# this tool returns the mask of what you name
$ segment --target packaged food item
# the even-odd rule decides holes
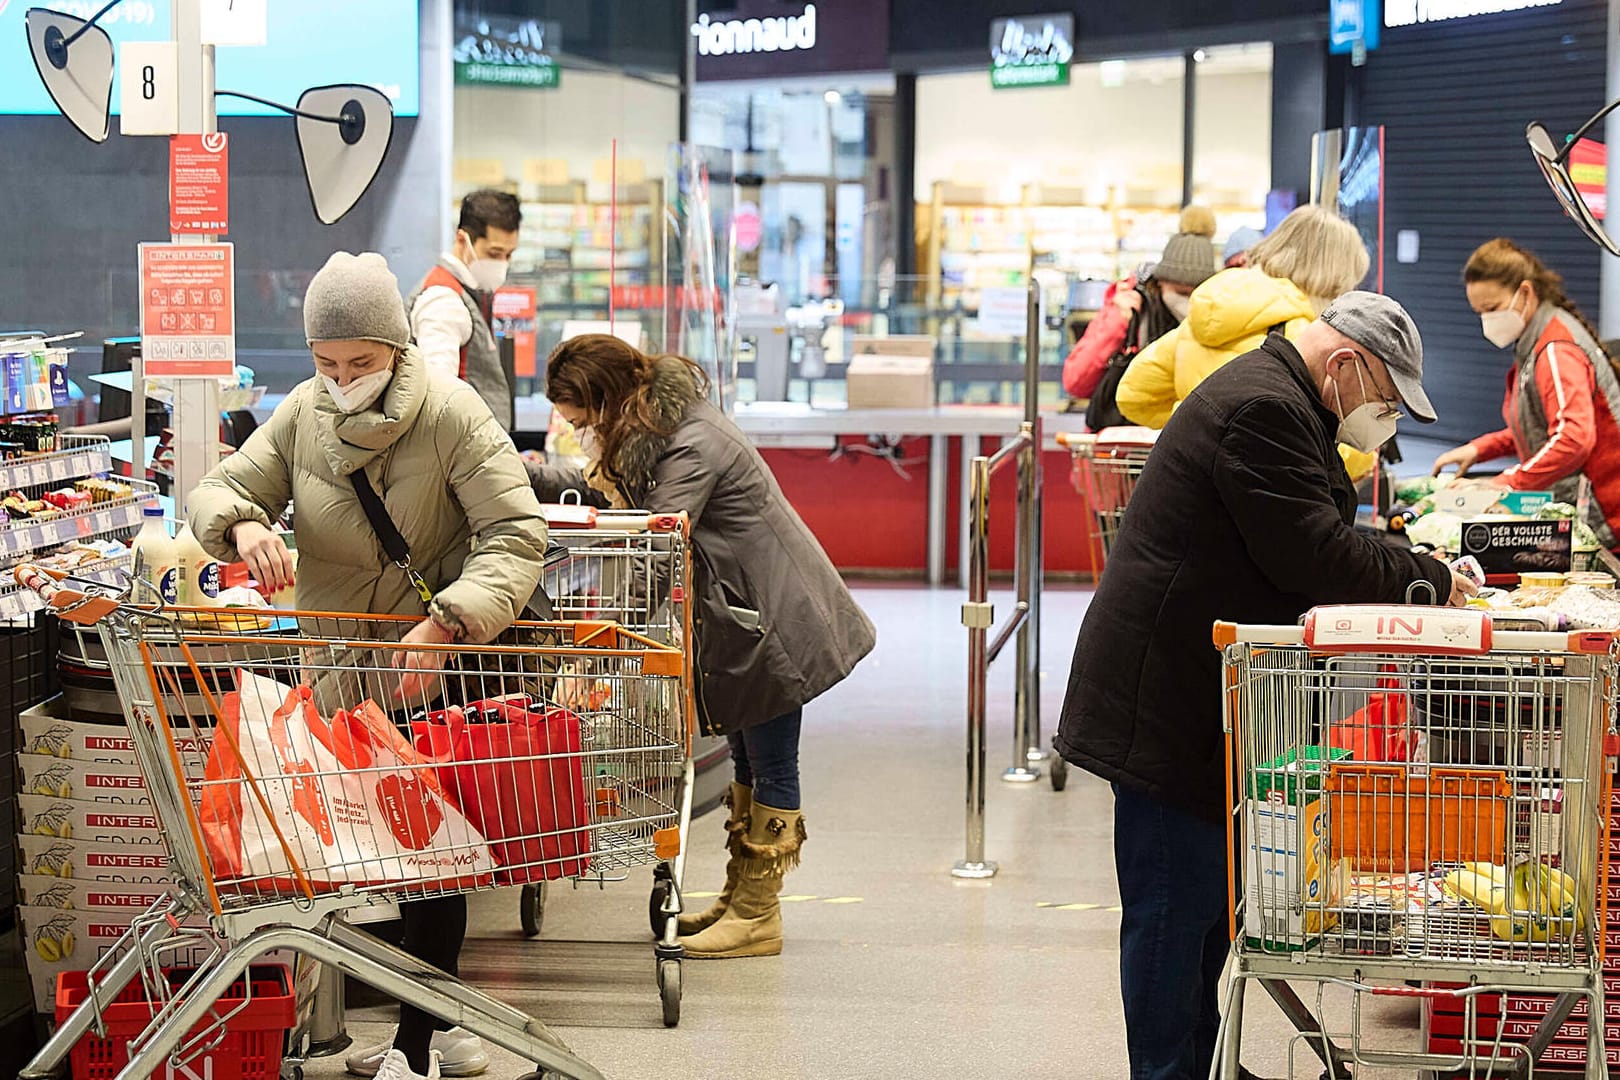
[[[184,522],[177,532],[174,543],[180,572],[177,585],[178,601],[182,606],[203,607],[218,606],[222,582],[222,571],[219,562],[205,551]]]
[[[1463,556],[1453,561],[1449,564],[1452,569],[1479,587],[1483,587],[1486,583],[1484,571],[1477,559],[1472,556]]]
[[[1608,574],[1600,572],[1578,572],[1568,575],[1567,584],[1571,586],[1579,586],[1597,590],[1614,590],[1616,586],[1615,579]]]
[[[1571,575],[1563,573],[1547,571],[1521,573],[1519,580],[1520,587],[1526,589],[1560,589],[1571,583]]]

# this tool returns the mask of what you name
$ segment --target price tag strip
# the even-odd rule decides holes
[[[48,521],[37,523],[13,522],[10,527],[0,531],[0,555],[24,555],[79,539],[108,534],[136,527],[141,523],[143,509],[156,495],[155,486],[134,481],[135,495],[128,499],[82,511],[63,514]]]
[[[112,461],[109,447],[98,447],[90,450],[76,449],[0,463],[0,487],[9,490],[60,483],[112,472]]]

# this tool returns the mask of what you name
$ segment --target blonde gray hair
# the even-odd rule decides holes
[[[1352,224],[1333,211],[1317,205],[1307,205],[1296,209],[1286,216],[1273,232],[1250,250],[1249,264],[1270,276],[1288,279],[1313,299],[1326,302],[1358,286],[1368,273],[1370,258],[1360,235]]]

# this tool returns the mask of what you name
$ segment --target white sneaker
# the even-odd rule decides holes
[[[377,1080],[441,1080],[440,1056],[437,1051],[430,1051],[429,1069],[425,1075],[414,1073],[402,1051],[390,1049],[381,1058],[376,1074]]]
[[[489,1062],[478,1036],[457,1026],[445,1031],[435,1031],[430,1044],[430,1051],[439,1057],[437,1074],[447,1078],[476,1076],[487,1070]],[[346,1069],[352,1075],[364,1077],[377,1076],[384,1060],[392,1048],[393,1039],[355,1052],[346,1061]]]

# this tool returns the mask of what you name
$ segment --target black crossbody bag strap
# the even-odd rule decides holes
[[[358,468],[350,474],[350,480],[363,510],[389,559],[407,574],[413,586],[425,604],[431,603],[435,594],[419,573],[413,568],[408,544],[394,523],[381,498],[372,486],[363,468]]]

